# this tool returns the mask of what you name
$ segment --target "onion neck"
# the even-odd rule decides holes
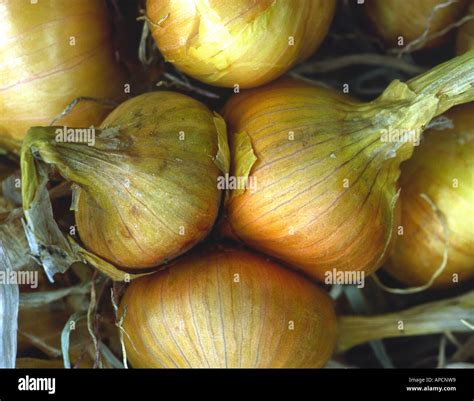
[[[380,137],[380,144],[372,149],[383,159],[396,159],[401,162],[411,157],[415,145],[419,143],[422,132],[432,119],[441,114],[453,106],[469,102],[474,100],[474,50],[463,55],[452,59],[405,83],[394,80],[378,98],[371,102],[358,106],[358,113],[366,119],[370,119],[373,139]],[[388,134],[388,140],[383,138]]]
[[[22,176],[28,176],[28,183],[22,186],[23,207],[28,210],[34,199],[34,194],[39,183],[38,168],[46,168],[35,164],[35,159],[40,159],[47,165],[55,165],[60,173],[65,179],[81,186],[96,187],[101,187],[102,167],[97,167],[97,161],[106,155],[108,162],[107,166],[112,167],[115,153],[129,146],[129,142],[120,135],[119,131],[114,128],[104,129],[94,129],[95,137],[95,146],[90,146],[86,143],[68,142],[64,143],[56,141],[57,131],[68,127],[56,126],[48,126],[46,127],[32,127],[28,131],[21,148],[21,166]]]
[[[438,108],[436,115],[441,114],[453,106],[469,102],[474,99],[474,49],[462,55],[439,65],[427,72],[407,82],[408,87],[419,96],[435,96],[439,101]]]
[[[467,324],[474,324],[474,291],[460,296],[420,305],[398,312],[374,316],[339,316],[338,327],[339,335],[337,343],[337,352],[341,353],[353,347],[370,341],[387,338],[434,334],[450,331],[459,332],[468,332],[473,330]]]

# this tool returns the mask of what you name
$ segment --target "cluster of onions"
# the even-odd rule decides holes
[[[335,0],[301,0],[297,1],[277,0],[243,0],[193,1],[181,0],[173,1],[147,0],[147,15],[151,31],[159,49],[167,61],[171,62],[182,71],[199,80],[217,86],[231,87],[237,85],[244,88],[253,87],[269,82],[284,73],[291,67],[309,57],[318,47],[328,31],[335,9]]]
[[[367,0],[365,6],[366,15],[377,33],[384,42],[392,47],[400,47],[399,38],[403,37],[403,46],[420,38],[433,35],[437,37],[427,41],[425,39],[416,49],[434,47],[443,42],[446,38],[446,34],[438,36],[437,34],[461,17],[469,4],[469,0],[458,0],[454,1],[449,4],[443,0],[419,0],[415,1],[397,0]]]
[[[93,253],[122,268],[139,269],[156,266],[185,252],[206,236],[213,226],[220,204],[221,194],[216,185],[217,177],[227,171],[228,155],[225,124],[221,117],[212,113],[201,103],[187,96],[171,92],[151,92],[128,100],[115,109],[104,121],[100,131],[78,130],[61,127],[37,127],[29,130],[22,147],[22,176],[26,178],[22,190],[24,210],[29,211],[36,195],[31,189],[37,173],[32,173],[35,159],[54,166],[63,177],[74,184],[74,209],[78,232],[82,241]],[[94,143],[86,142],[77,142],[78,138],[92,139]]]
[[[114,55],[111,36],[109,31],[107,9],[105,2],[100,0],[77,0],[70,2],[55,0],[33,2],[28,0],[3,1],[0,10],[0,18],[2,22],[0,45],[0,52],[2,59],[0,66],[0,135],[1,147],[17,151],[21,145],[21,140],[32,125],[49,125],[74,99],[82,97],[99,98],[117,98],[123,96],[123,77]],[[72,126],[88,126],[100,123],[110,110],[97,103],[84,102],[71,110],[65,117],[60,120],[61,124]]]
[[[223,247],[216,247],[191,254],[172,264],[168,270],[135,280],[128,287],[122,300],[121,313],[124,317],[124,339],[128,357],[135,368],[189,367],[226,367],[239,368],[262,367],[268,368],[283,367],[293,367],[306,368],[323,366],[331,356],[336,343],[336,319],[332,302],[326,293],[308,281],[270,261],[245,251]]]
[[[412,286],[421,286],[427,284],[441,265],[446,250],[448,257],[447,263],[442,273],[434,282],[433,288],[447,287],[456,285],[474,277],[474,219],[472,211],[474,200],[474,103],[451,109],[446,115],[451,119],[453,127],[438,131],[428,130],[420,147],[415,150],[412,158],[402,164],[400,180],[402,207],[401,227],[403,227],[403,235],[399,235],[387,269],[389,273],[405,284]],[[444,217],[445,221],[438,216],[440,211]],[[450,246],[446,249],[446,240]]]
[[[457,54],[462,54],[470,50],[474,49],[474,20],[470,20],[462,25],[459,29],[457,34],[456,43],[456,48]],[[474,4],[473,2],[468,10],[468,15],[474,17]]]
[[[442,113],[454,105],[474,100],[474,52],[471,51],[405,83],[394,81],[378,99],[368,103],[360,103],[341,93],[294,80],[285,80],[234,95],[225,107],[224,115],[229,126],[231,155],[231,175],[255,184],[251,191],[249,184],[232,192],[226,204],[227,216],[222,225],[224,234],[240,239],[248,245],[297,267],[316,279],[324,280],[327,271],[334,269],[341,271],[361,270],[368,274],[379,268],[388,255],[395,237],[393,233],[399,218],[397,207],[399,167],[401,162],[410,157],[419,134],[433,117]]]
[[[0,133],[21,141],[22,199],[29,247],[54,254],[57,259],[90,262],[90,258],[74,259],[60,247],[68,243],[73,254],[79,246],[71,237],[57,246],[55,232],[48,248],[34,236],[60,230],[45,220],[53,218],[51,204],[44,203],[47,174],[53,171],[72,184],[75,220],[79,237],[90,255],[136,277],[126,290],[119,310],[126,353],[134,367],[322,367],[336,348],[337,328],[334,306],[326,293],[298,273],[254,253],[222,245],[197,250],[171,262],[166,270],[155,272],[155,268],[184,254],[205,238],[213,228],[221,203],[220,178],[230,175],[242,184],[226,194],[222,232],[299,270],[310,277],[324,282],[328,271],[361,271],[368,275],[381,266],[395,246],[389,272],[403,280],[404,269],[426,257],[418,273],[430,275],[441,254],[439,221],[427,209],[412,218],[421,181],[428,182],[431,167],[442,179],[458,179],[461,187],[454,190],[435,182],[424,190],[447,216],[450,233],[450,259],[445,273],[460,272],[461,279],[472,277],[472,230],[462,218],[474,194],[466,182],[473,166],[466,159],[472,143],[465,109],[458,109],[452,117],[455,122],[462,113],[451,139],[428,139],[402,179],[404,205],[399,200],[400,163],[410,158],[421,133],[429,122],[452,107],[474,100],[474,50],[405,83],[394,81],[378,99],[365,103],[335,91],[288,78],[234,95],[222,111],[229,125],[230,152],[225,120],[189,96],[163,91],[144,94],[122,103],[95,129],[106,111],[95,103],[81,104],[60,120],[61,126],[33,126],[23,139],[27,126],[48,124],[76,97],[113,98],[121,93],[121,74],[113,57],[103,1],[79,0],[69,7],[54,0],[48,3],[23,5],[21,19],[15,2],[0,8],[6,20],[6,39],[0,39],[0,49],[10,61],[2,74],[0,103],[5,110],[0,119]],[[154,38],[165,59],[190,76],[216,86],[249,88],[269,83],[315,51],[326,34],[335,10],[335,0],[245,0],[173,1],[147,0],[147,19]],[[458,17],[467,3],[461,0],[430,15],[438,1],[422,0],[419,5],[373,0],[367,6],[369,17],[384,25],[381,34],[388,42],[395,29],[409,41],[420,36],[428,22],[435,33]],[[418,226],[429,227],[432,237],[416,256],[411,247],[421,233]],[[436,167],[432,160],[444,158],[443,145],[454,152]],[[413,25],[406,27],[400,22],[408,12]],[[401,223],[405,228],[405,237],[397,238],[396,232]],[[38,257],[50,279],[54,272]],[[26,26],[37,37],[25,39]],[[12,66],[27,63],[33,67],[23,70]],[[48,217],[39,216],[45,204]],[[37,62],[40,50],[46,56]]]

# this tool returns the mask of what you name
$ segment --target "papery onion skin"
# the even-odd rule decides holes
[[[456,53],[459,55],[474,49],[474,21],[470,20],[462,25],[458,30],[456,41]],[[468,10],[468,15],[474,16],[474,4],[473,2]]]
[[[304,61],[317,49],[328,31],[335,9],[336,2],[332,0],[216,0],[207,1],[167,0],[147,0],[147,15],[150,20],[150,28],[157,45],[165,59],[187,74],[206,83],[218,86],[231,87],[237,84],[243,88],[254,87],[269,82],[284,73],[295,64]],[[289,43],[290,37],[294,37],[294,46]]]
[[[135,280],[127,289],[121,303],[121,314],[126,310],[124,325],[127,356],[134,368],[163,368],[167,367],[218,368],[222,367],[235,368],[312,368],[324,366],[334,350],[336,337],[336,319],[332,302],[326,293],[302,277],[281,267],[275,263],[245,251],[226,247],[196,252],[176,261],[165,271]]]
[[[136,193],[127,197],[127,189],[118,185],[107,188],[100,194],[81,190],[76,218],[81,239],[93,252],[123,267],[151,267],[180,255],[205,237],[211,229],[218,213],[221,196],[216,184],[220,171],[212,159],[218,152],[218,137],[213,114],[201,103],[187,96],[169,92],[144,94],[124,103],[112,112],[103,123],[102,127],[119,127],[122,134],[136,140],[136,145],[129,150],[129,168],[136,170],[128,177],[131,189],[136,189]],[[133,183],[140,180],[139,171],[147,172],[146,183]],[[115,214],[114,207],[119,213],[120,219],[110,218]],[[185,140],[179,140],[180,130],[186,135]],[[180,234],[181,227],[185,233]],[[97,208],[96,201],[101,207]]]
[[[354,140],[348,135],[334,135],[343,128],[343,120],[350,118],[347,113],[358,102],[338,92],[308,85],[294,80],[286,80],[277,82],[259,90],[247,91],[231,98],[224,110],[224,116],[229,125],[231,154],[234,166],[239,150],[234,147],[232,138],[235,133],[244,131],[250,136],[254,151],[258,159],[252,168],[251,176],[257,183],[257,190],[253,193],[247,190],[242,195],[230,198],[226,206],[227,219],[223,225],[223,230],[253,247],[283,260],[321,281],[325,279],[325,272],[335,268],[339,270],[362,270],[369,274],[379,267],[382,261],[377,262],[385,248],[389,249],[391,245],[387,243],[392,231],[391,223],[398,215],[391,205],[396,192],[395,186],[385,189],[384,182],[388,177],[386,171],[374,182],[377,171],[359,179],[367,164],[368,157],[362,153],[354,163],[348,162],[359,148],[350,145]],[[357,187],[351,193],[342,186],[346,178]],[[290,141],[288,137],[290,131],[294,132],[296,140]],[[359,142],[367,144],[374,141],[360,138]]]
[[[280,259],[321,281],[326,281],[328,271],[362,271],[369,275],[380,267],[389,254],[394,241],[394,231],[399,217],[397,208],[399,164],[411,156],[416,138],[412,133],[421,132],[431,119],[453,106],[474,99],[472,80],[474,76],[473,51],[436,67],[428,72],[405,83],[393,81],[380,97],[369,103],[361,103],[336,91],[314,86],[294,80],[281,80],[265,86],[233,95],[222,111],[228,127],[231,156],[231,174],[257,183],[255,190],[231,191],[226,204],[226,216],[221,225],[222,234],[239,239],[250,246]],[[414,138],[410,140],[397,141],[390,139],[389,132],[397,132],[400,138]],[[242,134],[247,136],[251,149],[243,147]],[[253,153],[257,160],[248,165],[249,158]]]
[[[124,97],[123,74],[115,58],[105,2],[98,0],[76,0],[66,2],[62,0],[44,0],[34,3],[29,0],[8,0],[0,4],[0,18],[2,22],[0,40],[0,56],[2,60],[0,68],[0,137],[7,137],[14,140],[21,140],[31,126],[48,125],[77,97],[105,98],[109,99]],[[99,125],[111,109],[92,102],[81,102],[57,123],[72,126]],[[13,148],[19,144],[5,144],[4,146]]]
[[[369,20],[375,29],[377,33],[389,47],[399,47],[398,41],[400,36],[403,37],[405,47],[409,43],[422,36],[428,25],[431,16],[435,7],[446,2],[445,0],[418,0],[414,1],[398,0],[366,0],[364,7]],[[454,2],[449,6],[438,9],[432,18],[428,35],[431,35],[442,30],[462,17],[465,10],[470,0],[460,0]],[[424,44],[423,48],[435,47],[439,45],[446,39],[446,35],[432,39]]]
[[[147,268],[161,264],[185,252],[206,236],[212,227],[218,212],[221,196],[216,184],[218,176],[222,174],[215,159],[220,150],[219,134],[225,136],[225,122],[201,103],[187,96],[171,92],[151,92],[131,99],[121,104],[103,121],[101,133],[96,135],[95,147],[86,144],[56,143],[52,137],[37,138],[34,131],[25,138],[23,150],[37,149],[37,156],[47,163],[54,165],[64,178],[76,184],[74,208],[78,232],[85,246],[92,252],[119,267],[128,269]],[[217,120],[222,121],[224,132],[220,134]]]
[[[402,208],[402,219],[403,235],[399,235],[387,269],[390,274],[405,284],[411,286],[426,285],[442,263],[446,239],[443,224],[430,204],[420,196],[424,193],[443,214],[447,224],[449,241],[448,254],[448,262],[443,273],[434,283],[432,288],[444,288],[453,287],[474,277],[474,220],[472,209],[474,202],[474,103],[451,109],[445,116],[451,119],[454,127],[438,131],[434,130],[427,131],[419,148],[415,149],[413,156],[410,160],[402,164],[402,172],[400,177]],[[453,282],[453,274],[458,275]]]

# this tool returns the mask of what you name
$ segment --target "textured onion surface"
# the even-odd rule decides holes
[[[444,0],[418,0],[414,1],[400,0],[367,0],[364,6],[369,19],[382,39],[391,47],[400,47],[399,40],[403,37],[403,46],[421,37],[429,27],[428,34],[432,35],[442,30],[463,16],[463,15],[470,0],[457,0],[452,2],[447,6],[443,6],[448,3]],[[431,47],[439,45],[445,37],[440,36],[425,43],[424,47]]]
[[[221,173],[214,160],[218,150],[218,133],[214,115],[201,103],[187,96],[170,92],[153,92],[128,100],[113,111],[102,124],[103,128],[119,129],[120,146],[116,149],[106,148],[99,150],[82,145],[79,155],[71,148],[67,157],[69,172],[78,176],[72,180],[80,185],[76,222],[81,239],[91,251],[122,267],[135,268],[151,267],[162,263],[183,253],[205,237],[211,229],[217,215],[221,194],[217,187],[217,178]]]
[[[0,2],[0,91],[0,135],[21,139],[25,136],[28,128],[37,125],[48,125],[77,97],[112,98],[123,95],[122,74],[115,60],[108,23],[107,7],[102,0],[43,0],[36,3],[29,0],[9,0]],[[99,125],[110,110],[93,102],[82,102],[70,111],[65,118],[59,120],[60,125],[81,126]]]
[[[73,203],[78,231],[83,244],[95,254],[122,268],[148,268],[164,263],[186,251],[206,236],[213,226],[220,205],[221,193],[217,186],[218,177],[228,170],[228,150],[225,123],[221,117],[193,98],[178,93],[162,91],[143,94],[121,104],[104,121],[100,130],[59,127],[32,127],[23,141],[22,150],[24,174],[32,174],[22,189],[28,192],[37,176],[37,170],[31,168],[32,156],[50,166],[73,185]],[[30,202],[34,195],[26,192],[25,202]]]
[[[284,367],[322,367],[333,353],[336,336],[336,322],[332,302],[323,291],[298,275],[283,268],[272,262],[247,252],[225,248],[187,256],[172,265],[165,271],[135,280],[128,287],[122,301],[122,313],[127,306],[124,325],[127,356],[134,367],[259,367],[263,368]]]
[[[446,237],[443,225],[432,206],[420,195],[425,194],[444,215],[448,228],[449,245],[448,250],[448,262],[443,274],[434,282],[434,287],[450,287],[474,277],[474,215],[472,211],[474,203],[474,103],[451,109],[446,115],[453,121],[453,128],[439,131],[432,130],[426,133],[421,146],[415,150],[412,159],[402,164],[402,173],[400,178],[402,206],[402,219],[403,235],[398,236],[388,269],[393,276],[408,285],[425,285],[442,263]]]
[[[282,74],[295,64],[309,57],[318,47],[328,31],[335,9],[335,0],[198,0],[194,1],[182,0],[147,0],[147,15],[151,21],[150,28],[159,49],[166,59],[174,64],[181,70],[197,79],[213,85],[230,87],[237,84],[241,87],[253,87],[270,81]]]
[[[342,94],[296,81],[286,80],[236,95],[226,105],[224,115],[229,125],[230,141],[234,175],[239,175],[240,155],[243,151],[235,143],[239,133],[244,132],[249,136],[257,160],[251,169],[249,178],[256,184],[256,190],[246,190],[240,195],[231,197],[226,206],[228,226],[223,228],[249,245],[281,259],[320,280],[324,280],[326,272],[333,269],[349,271],[362,270],[369,274],[381,265],[392,243],[392,231],[398,217],[393,203],[396,195],[396,182],[399,172],[397,157],[387,156],[385,146],[380,140],[380,129],[374,116],[379,115],[382,124],[394,117],[369,108]]]

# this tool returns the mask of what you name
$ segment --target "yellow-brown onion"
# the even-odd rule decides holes
[[[281,259],[320,280],[325,280],[328,270],[349,271],[360,270],[369,274],[379,267],[387,256],[394,238],[393,231],[397,221],[397,212],[395,206],[400,163],[411,155],[417,136],[431,119],[457,103],[462,103],[473,99],[474,51],[437,67],[431,71],[406,83],[394,81],[378,99],[368,103],[361,103],[339,92],[292,80],[285,80],[234,95],[226,105],[223,114],[228,124],[231,154],[231,176],[247,183],[232,191],[226,205],[227,216],[222,225],[222,231],[227,235],[238,238],[250,246]]]
[[[474,277],[474,217],[473,212],[474,196],[474,103],[451,109],[446,115],[451,119],[453,127],[442,130],[428,130],[420,147],[415,149],[413,157],[402,165],[400,180],[402,207],[401,226],[403,230],[398,237],[387,269],[389,273],[405,284],[412,286],[420,286],[428,283],[442,263],[446,245],[444,241],[449,238],[448,261],[443,272],[433,284],[434,288],[454,286]],[[436,209],[443,214],[448,230],[448,238],[446,237],[444,224]],[[428,196],[428,202],[423,196]]]
[[[121,304],[121,313],[125,313],[124,326],[127,355],[134,368],[190,367],[195,368],[218,367],[241,368],[297,368],[322,367],[330,357],[335,347],[336,335],[336,319],[332,302],[326,293],[302,277],[281,267],[275,263],[245,251],[228,248],[202,250],[175,262],[165,271],[135,280],[127,289]]]
[[[150,21],[150,28],[159,49],[167,61],[171,62],[182,71],[199,80],[217,86],[231,87],[237,84],[241,87],[253,87],[269,82],[284,73],[292,66],[308,58],[318,47],[328,31],[335,9],[335,0],[213,0],[209,1],[167,0],[147,0],[147,15]]]
[[[215,183],[223,168],[220,158],[223,152],[228,154],[224,120],[201,103],[187,96],[171,92],[151,92],[131,99],[121,104],[104,120],[101,131],[96,133],[94,144],[67,142],[58,142],[56,130],[63,127],[35,127],[29,131],[22,148],[22,177],[29,174],[28,155],[33,151],[37,158],[55,167],[65,179],[74,183],[76,188],[74,205],[76,222],[80,238],[88,249],[119,267],[128,268],[146,268],[160,264],[183,253],[205,237],[211,229],[218,212],[221,194]],[[29,201],[28,186],[23,185],[23,205]]]
[[[369,20],[377,33],[389,47],[399,47],[399,37],[403,37],[404,46],[421,37],[429,25],[428,35],[436,34],[463,16],[469,0],[458,0],[447,6],[439,6],[447,2],[444,0],[418,0],[414,1],[400,0],[366,0],[364,7]],[[427,48],[437,46],[446,39],[446,34],[432,39],[423,44],[421,47]],[[435,7],[438,7],[435,12]]]
[[[464,24],[459,28],[456,39],[456,51],[458,55],[462,54],[470,50],[474,50],[474,20],[470,20]],[[467,14],[474,17],[474,3],[472,3],[468,10]]]
[[[101,0],[76,0],[72,1],[54,0],[45,0],[34,2],[27,0],[7,0],[0,3],[0,109],[0,138],[7,138],[11,141],[2,147],[17,147],[13,141],[23,139],[29,127],[37,125],[48,125],[77,97],[108,98],[120,97],[124,93],[122,73],[115,59],[109,27],[106,3]],[[110,110],[96,103],[90,102],[82,102],[75,107],[58,123],[71,126],[87,126],[100,123]]]

